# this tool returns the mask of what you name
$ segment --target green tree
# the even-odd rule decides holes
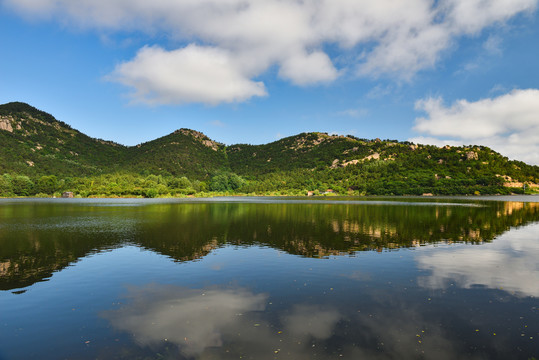
[[[213,176],[210,182],[210,190],[220,192],[233,191],[238,189],[245,184],[245,180],[236,174],[227,172],[221,172],[214,176]]]
[[[13,178],[11,182],[12,188],[12,190],[15,195],[22,196],[29,196],[33,194],[35,194],[34,189],[34,183],[30,180],[29,176],[19,175]]]
[[[37,182],[37,184],[36,189],[38,193],[51,194],[52,194],[57,191],[58,187],[58,181],[56,177],[57,176],[51,175],[49,176],[42,176]]]
[[[224,192],[228,190],[228,178],[226,174],[222,173],[215,176],[211,179],[209,187],[211,191],[213,191]]]
[[[181,177],[179,178],[174,178],[170,179],[168,183],[168,187],[172,189],[186,189],[192,187],[192,184],[190,180],[186,177]]]
[[[11,182],[12,178],[9,174],[5,174],[2,176],[0,176],[0,196],[4,197],[12,195],[12,189]]]

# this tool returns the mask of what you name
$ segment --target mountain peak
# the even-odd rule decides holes
[[[216,151],[221,147],[225,145],[223,144],[218,142],[210,139],[210,138],[201,132],[194,130],[186,128],[182,128],[176,131],[172,134],[181,134],[185,136],[191,137],[200,142],[204,145],[211,148]]]
[[[200,139],[209,139],[204,133],[194,130],[186,128],[182,128],[175,131],[174,130],[174,134],[182,134],[188,136],[194,137]]]
[[[44,120],[55,121],[57,120],[51,115],[28,104],[23,102],[11,102],[0,105],[0,115],[9,115],[13,114],[26,113],[32,116],[38,116]]]
[[[9,125],[14,128],[21,130],[21,120],[23,120],[40,123],[44,125],[53,126],[58,130],[62,128],[66,131],[72,132],[73,130],[70,125],[56,119],[55,117],[48,113],[38,109],[24,102],[12,102],[0,105],[0,120],[4,124],[1,129],[9,131]]]

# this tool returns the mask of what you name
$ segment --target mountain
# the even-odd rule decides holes
[[[228,165],[225,145],[212,140],[200,132],[188,129],[180,129],[166,136],[132,147],[127,148],[122,166],[124,169],[138,173],[143,172],[157,174],[167,173],[176,176],[184,176],[195,179],[206,179],[210,175],[222,169],[229,169]]]
[[[112,142],[92,138],[72,128],[67,124],[57,120],[51,115],[24,103],[15,102],[0,105],[0,145],[0,173],[11,172],[31,175],[56,174],[64,176],[88,175],[117,170],[116,159],[124,158],[126,147]]]
[[[212,190],[235,190],[248,193],[296,192],[300,194],[307,190],[323,192],[330,188],[338,193],[377,194],[421,194],[426,192],[437,194],[506,193],[505,188],[537,187],[539,180],[539,167],[511,160],[484,146],[440,147],[393,140],[363,139],[352,136],[339,136],[316,132],[300,134],[262,145],[241,144],[226,146],[210,139],[202,133],[188,129],[181,129],[160,138],[135,146],[127,147],[113,142],[89,137],[50,115],[27,104],[17,102],[0,105],[0,172],[27,176],[36,180],[39,176],[54,175],[59,178],[96,176],[121,173],[139,176],[159,175],[168,178],[186,177],[191,181],[202,181]],[[167,181],[153,179],[157,183],[168,187]],[[218,184],[217,181],[235,183],[231,186]],[[205,184],[198,184],[198,189],[205,189]],[[168,194],[162,185],[161,194]]]
[[[86,176],[125,170],[137,172],[146,171],[150,173],[169,173],[173,175],[186,175],[197,178],[203,178],[219,169],[227,167],[225,149],[224,145],[211,140],[201,133],[186,129],[181,129],[171,134],[149,142],[132,147],[128,147],[109,141],[92,138],[72,128],[67,124],[57,120],[51,115],[24,103],[15,102],[0,105],[0,132],[0,173],[11,172],[33,176],[54,174],[58,176]]]
[[[496,193],[495,187],[522,187],[526,185],[537,188],[539,177],[539,167],[529,165],[519,161],[512,161],[485,146],[439,147],[392,140],[376,140],[361,139],[351,136],[339,136],[322,133],[303,133],[263,145],[234,145],[227,148],[229,162],[232,170],[243,177],[254,179],[270,179],[273,174],[280,173],[279,177],[295,183],[292,187],[303,188],[316,187],[317,182],[332,184],[334,188],[359,190],[360,193],[373,194],[421,194],[426,191],[438,194],[461,194],[474,193],[471,188],[482,187],[481,193]],[[296,182],[299,178],[305,181]]]

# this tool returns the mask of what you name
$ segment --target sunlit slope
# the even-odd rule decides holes
[[[233,172],[252,182],[243,191],[250,192],[272,191],[280,189],[307,189],[319,188],[318,184],[326,184],[341,192],[351,190],[369,194],[421,194],[427,192],[438,194],[460,194],[473,193],[480,187],[485,189],[480,193],[496,193],[500,187],[522,188],[526,186],[532,187],[539,182],[539,167],[513,161],[484,146],[440,147],[415,144],[393,140],[363,139],[352,136],[338,136],[315,132],[296,135],[263,145],[242,144],[225,146],[194,130],[181,129],[160,138],[135,146],[129,147],[90,137],[57,120],[53,116],[24,103],[0,104],[0,173],[22,174],[31,176],[54,175],[58,177],[95,175],[120,172],[124,173],[166,175],[206,181],[219,172]]]

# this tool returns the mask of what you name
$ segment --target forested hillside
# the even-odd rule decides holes
[[[61,191],[72,191],[79,196],[178,196],[213,193],[283,194],[296,195],[316,194],[369,195],[421,195],[427,193],[444,195],[461,194],[499,194],[533,192],[538,189],[539,167],[508,159],[485,146],[449,147],[436,147],[392,140],[362,139],[351,136],[336,136],[323,133],[304,133],[262,145],[244,144],[225,146],[194,130],[182,129],[153,141],[130,147],[86,136],[50,115],[26,104],[19,102],[0,105],[0,175],[0,196],[58,195]]]
[[[55,174],[58,176],[93,175],[117,170],[117,162],[122,160],[126,153],[126,147],[112,142],[91,138],[86,135],[75,130],[65,123],[57,120],[51,115],[24,103],[17,102],[0,105],[0,173],[6,172],[23,174],[31,176]]]

